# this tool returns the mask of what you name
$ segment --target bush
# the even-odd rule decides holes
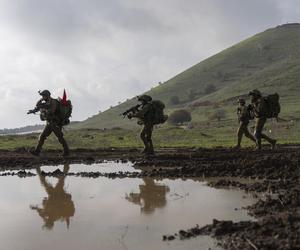
[[[178,96],[174,96],[170,97],[170,104],[175,105],[179,104],[180,102],[180,100]]]
[[[177,110],[173,112],[169,115],[168,121],[169,123],[175,125],[186,122],[190,122],[192,119],[190,112],[186,110]]]
[[[216,120],[220,121],[225,118],[226,118],[226,111],[223,109],[219,109],[209,115],[208,119],[211,120]]]
[[[204,93],[206,94],[210,94],[216,91],[216,88],[214,84],[208,84],[205,88]]]

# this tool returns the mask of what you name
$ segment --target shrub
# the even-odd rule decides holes
[[[173,112],[169,115],[168,121],[169,123],[175,125],[186,122],[190,122],[192,119],[190,112],[186,110],[177,110]]]

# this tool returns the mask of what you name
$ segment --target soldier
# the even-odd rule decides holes
[[[138,124],[143,126],[140,136],[140,137],[144,144],[144,148],[143,153],[144,153],[148,155],[153,155],[154,153],[152,138],[152,134],[154,125],[154,109],[152,104],[151,106],[152,97],[151,97],[147,95],[143,95],[138,97],[138,101],[141,102],[141,107],[137,112],[128,114],[128,118],[130,119],[134,117],[139,119]]]
[[[46,120],[46,125],[44,129],[39,138],[39,140],[35,150],[30,150],[30,153],[37,156],[40,154],[43,145],[47,137],[53,132],[56,136],[63,147],[64,152],[63,156],[69,156],[69,148],[67,143],[64,138],[62,130],[63,125],[59,115],[58,105],[59,105],[58,101],[52,98],[51,97],[51,93],[47,90],[38,93],[43,97],[38,101],[36,108],[33,110],[31,110],[27,113],[34,113],[40,110],[41,114],[41,120]]]
[[[264,139],[271,144],[272,149],[274,149],[276,145],[276,140],[269,137],[262,132],[265,124],[267,120],[268,108],[267,104],[265,100],[262,96],[261,92],[255,89],[255,90],[250,91],[249,94],[251,98],[251,102],[253,109],[252,111],[256,119],[255,130],[254,134],[256,139],[257,149],[260,150],[261,148],[261,141],[262,137]]]
[[[243,135],[244,135],[248,138],[254,142],[256,142],[256,140],[254,136],[249,132],[248,125],[250,121],[252,118],[250,114],[250,111],[248,106],[246,106],[246,102],[245,99],[241,98],[238,99],[239,106],[237,110],[237,114],[239,123],[238,133],[237,131],[238,140],[237,144],[235,148],[238,149],[240,149]]]

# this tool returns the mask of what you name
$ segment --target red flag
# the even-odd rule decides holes
[[[67,106],[67,97],[65,89],[64,89],[62,101],[61,101],[64,106]]]

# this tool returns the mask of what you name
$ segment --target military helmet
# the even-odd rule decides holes
[[[238,103],[243,104],[247,103],[246,102],[244,98],[239,98],[238,101]]]
[[[142,96],[138,96],[138,101],[143,101],[148,102],[152,101],[152,97],[148,95],[140,95]]]
[[[262,96],[261,92],[259,90],[255,89],[251,91],[250,90],[249,95],[258,96]]]
[[[51,95],[50,91],[48,90],[42,90],[44,91],[39,91],[39,94],[42,96],[50,97]]]

